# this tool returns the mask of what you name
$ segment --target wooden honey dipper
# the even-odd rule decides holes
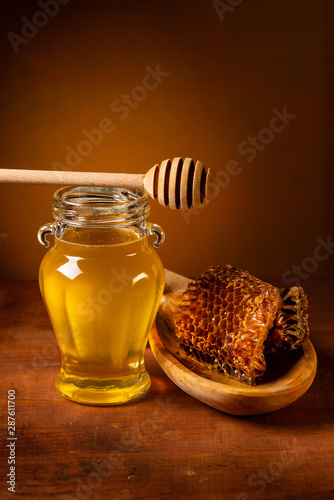
[[[186,210],[192,208],[198,209],[204,206],[219,193],[218,184],[216,175],[210,168],[206,168],[203,162],[199,161],[195,162],[190,158],[183,159],[178,157],[171,160],[165,160],[159,165],[157,164],[144,174],[103,173],[87,172],[59,171],[33,170],[0,169],[0,183],[21,183],[66,185],[112,187],[144,188],[153,199],[158,199],[159,203],[170,208]]]

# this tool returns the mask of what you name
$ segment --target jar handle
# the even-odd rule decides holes
[[[156,235],[157,239],[154,241],[153,245],[155,248],[159,248],[163,243],[165,239],[165,234],[163,230],[159,225],[150,223],[149,226],[149,232],[148,230],[149,235]]]
[[[48,223],[50,224],[46,224],[39,228],[37,236],[39,243],[46,248],[48,248],[50,247],[50,243],[51,242],[47,241],[46,236],[49,234],[53,234],[54,227],[52,223]]]

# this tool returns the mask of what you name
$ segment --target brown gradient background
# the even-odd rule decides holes
[[[84,138],[81,131],[95,129],[102,118],[110,118],[116,127],[75,170],[145,173],[150,167],[166,158],[190,156],[201,160],[219,173],[231,159],[239,162],[243,172],[233,177],[208,208],[185,219],[181,214],[151,202],[151,220],[161,225],[166,233],[166,241],[159,251],[165,267],[189,276],[197,275],[211,264],[231,263],[259,276],[280,276],[294,264],[301,265],[304,259],[313,255],[319,237],[333,236],[333,148],[331,137],[333,114],[332,87],[332,25],[333,2],[306,0],[245,0],[221,21],[211,1],[72,1],[60,7],[58,14],[15,54],[7,38],[8,32],[21,33],[23,15],[30,19],[41,8],[36,1],[5,0],[1,7],[1,51],[2,57],[0,166],[4,168],[51,169],[54,161],[65,163],[66,146],[74,147]],[[37,279],[39,263],[45,252],[35,239],[38,228],[51,220],[52,186],[0,185],[0,279]],[[238,151],[239,144],[269,124],[273,108],[284,109],[298,116],[249,163]],[[111,103],[142,83],[148,65],[154,68],[158,65],[170,75],[123,120],[109,108]],[[334,254],[318,266],[317,273],[334,275]]]

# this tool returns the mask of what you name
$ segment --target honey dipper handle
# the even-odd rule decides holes
[[[85,172],[60,171],[30,170],[0,169],[0,183],[17,183],[40,184],[68,185],[85,186],[116,187],[143,188],[143,184],[145,175],[140,174],[107,173]]]

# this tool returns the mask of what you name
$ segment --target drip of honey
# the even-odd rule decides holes
[[[56,236],[54,246],[45,255],[40,268],[40,288],[60,347],[62,359],[61,369],[56,381],[56,386],[63,396],[78,403],[98,405],[120,404],[134,399],[145,393],[150,386],[150,379],[144,364],[144,353],[149,333],[163,292],[164,272],[162,263],[158,255],[149,244],[147,236],[142,237],[132,228],[89,229],[83,228],[69,228],[60,240]]]

